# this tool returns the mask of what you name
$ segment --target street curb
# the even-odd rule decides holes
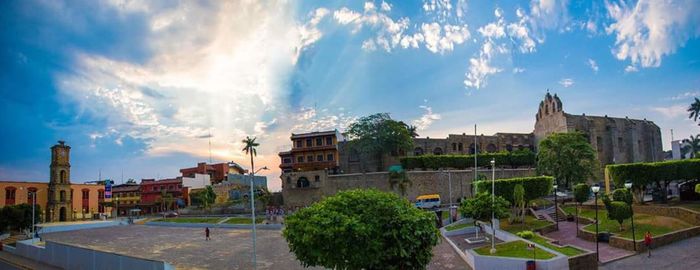
[[[445,236],[441,234],[442,238],[448,242],[451,245],[455,252],[457,252],[457,253],[464,262],[471,267],[473,266],[469,263],[469,262],[466,256],[450,239]]]

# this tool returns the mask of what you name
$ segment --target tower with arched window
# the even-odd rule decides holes
[[[58,144],[51,147],[50,180],[48,186],[48,199],[46,211],[46,220],[51,222],[58,221],[71,221],[73,218],[72,211],[72,196],[70,178],[70,146],[66,145],[64,141],[58,141]]]

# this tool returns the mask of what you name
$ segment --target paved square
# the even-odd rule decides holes
[[[42,236],[48,240],[104,251],[138,257],[165,261],[179,269],[251,269],[251,251],[252,247],[250,230],[211,228],[212,241],[205,241],[203,228],[187,228],[132,225],[54,233],[48,233]],[[304,268],[289,251],[287,244],[280,231],[276,230],[257,230],[257,257],[258,269],[323,269],[321,268]],[[427,269],[468,269],[468,265],[458,257],[446,241],[442,241],[439,245],[434,248],[434,258]]]

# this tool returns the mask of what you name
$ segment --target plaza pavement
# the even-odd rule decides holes
[[[652,256],[648,258],[646,253],[642,253],[622,259],[600,266],[599,269],[604,270],[627,270],[652,269],[659,270],[664,269],[693,270],[700,269],[700,236],[698,236],[657,248],[652,250]]]
[[[251,252],[252,246],[250,230],[215,228],[211,228],[211,241],[204,241],[204,229],[198,228],[162,227],[137,225],[101,228],[43,234],[42,238],[49,240],[104,251],[138,257],[165,261],[179,269],[251,269]],[[276,230],[257,230],[257,261],[258,269],[323,269],[321,268],[304,268],[290,251],[280,231]],[[441,240],[440,244],[434,248],[434,256],[428,268],[432,270],[443,269],[469,269],[467,264],[458,256],[446,241]]]
[[[580,238],[576,237],[576,223],[567,221],[559,221],[559,230],[545,234],[549,238],[554,239],[559,241],[559,244],[564,245],[568,244],[586,249],[595,252],[596,250],[596,246],[595,242],[586,241]],[[599,242],[599,260],[604,263],[624,257],[632,255],[633,252],[609,246],[607,243]],[[583,227],[583,225],[579,225],[579,227]]]

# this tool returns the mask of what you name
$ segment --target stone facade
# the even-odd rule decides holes
[[[541,102],[537,113],[534,134],[535,145],[553,133],[582,132],[596,151],[602,169],[606,164],[661,161],[663,157],[660,128],[651,121],[603,116],[574,115],[564,112],[563,104],[558,96],[547,93]]]
[[[290,207],[307,206],[322,199],[323,197],[335,194],[339,191],[360,188],[375,188],[382,191],[398,192],[390,187],[388,172],[375,172],[360,174],[342,174],[334,175],[325,170],[318,171],[307,171],[287,173],[282,174],[282,193],[285,206]],[[406,197],[413,202],[417,196],[425,194],[440,194],[443,203],[450,203],[450,181],[452,193],[452,202],[456,203],[461,197],[472,197],[471,184],[474,178],[472,170],[453,170],[449,171],[407,171],[407,178],[412,181],[412,186],[408,188]],[[535,175],[534,169],[496,169],[496,179],[529,176]],[[490,175],[491,171],[487,169],[482,169],[476,172]],[[301,186],[298,181],[309,182]]]
[[[66,145],[64,141],[59,141],[58,144],[51,147],[50,179],[48,186],[48,202],[46,212],[46,221],[52,222],[57,221],[73,221],[72,211],[73,199],[73,193],[71,189],[70,178],[70,146]]]

